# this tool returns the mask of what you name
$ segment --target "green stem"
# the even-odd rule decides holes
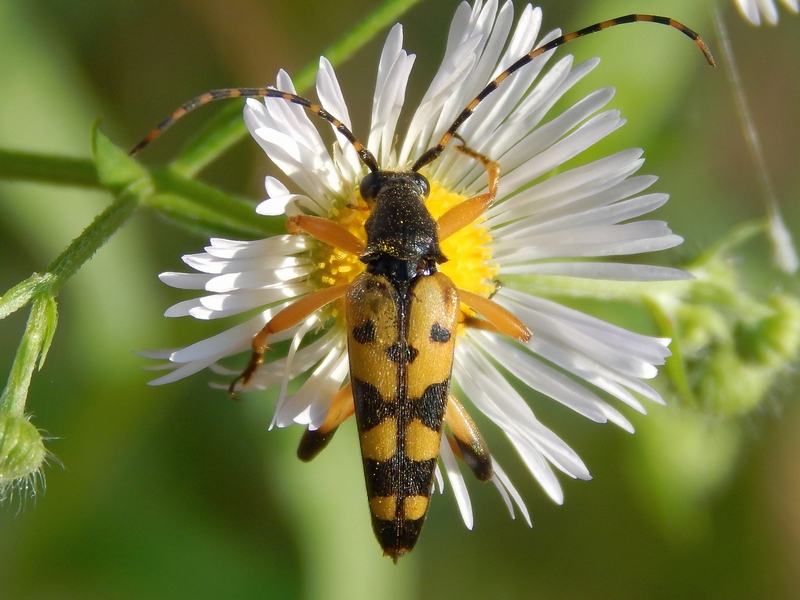
[[[189,177],[194,176],[228,149],[247,135],[246,127],[241,117],[241,102],[234,102],[227,107],[205,127],[172,164],[174,171]],[[323,51],[323,55],[329,60],[334,67],[341,65],[362,47],[374,38],[377,33],[393,23],[420,0],[386,0],[342,38]],[[312,86],[319,63],[315,58],[301,70],[294,80],[297,90],[304,91]]]
[[[502,278],[504,283],[513,283],[513,287],[533,295],[550,298],[585,298],[597,300],[634,302],[639,303],[645,302],[659,289],[664,288],[673,293],[677,293],[686,287],[688,280],[646,281],[614,281],[573,277],[548,275],[544,276],[534,275],[507,275]]]
[[[127,220],[138,206],[137,195],[133,190],[126,190],[84,230],[50,266],[45,276],[34,274],[29,281],[17,287],[20,300],[32,297],[32,306],[26,328],[16,354],[6,386],[0,397],[0,415],[22,416],[34,368],[43,363],[56,327],[57,313],[55,298],[60,288]],[[19,308],[20,302],[11,302],[10,311]]]
[[[689,406],[696,406],[697,403],[688,380],[688,374],[682,348],[681,340],[673,321],[664,309],[654,298],[646,302],[663,336],[671,339],[670,348],[672,356],[668,357],[666,363],[666,373],[683,399],[684,403]]]
[[[769,224],[767,218],[744,222],[737,225],[732,229],[722,238],[716,242],[692,262],[689,268],[695,268],[700,267],[722,256],[729,255],[733,250],[754,238],[763,233],[769,233]]]
[[[52,336],[52,330],[54,326],[53,319],[55,312],[55,300],[48,294],[42,294],[35,297],[24,334],[18,348],[9,376],[6,387],[0,396],[0,416],[23,416],[28,390],[34,369],[44,348]]]
[[[91,258],[94,253],[122,226],[133,213],[138,204],[137,194],[132,190],[124,192],[108,207],[77,237],[47,269],[48,273],[52,274],[51,291],[54,297],[62,285],[77,272],[80,267]]]
[[[227,194],[200,182],[190,179],[167,168],[152,171],[151,178],[156,193],[144,197],[144,204],[184,224],[202,225],[206,224],[212,229],[218,228],[218,232],[236,233],[246,237],[260,237],[285,233],[285,218],[270,218],[259,215],[254,211],[253,204],[233,198]]]
[[[95,188],[101,187],[95,166],[92,160],[0,149],[0,179],[15,180],[23,180],[43,183],[67,185]]]

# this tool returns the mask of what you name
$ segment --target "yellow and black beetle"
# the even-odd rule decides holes
[[[354,413],[357,419],[365,478],[374,532],[386,555],[396,558],[411,550],[418,539],[428,508],[445,423],[450,431],[449,443],[480,480],[489,481],[493,476],[490,454],[472,420],[449,389],[461,303],[479,316],[463,320],[465,326],[478,327],[527,343],[532,333],[516,317],[491,299],[460,289],[436,267],[447,260],[438,243],[475,221],[494,202],[500,177],[500,165],[470,148],[456,132],[484,98],[494,91],[504,79],[540,55],[578,37],[627,22],[650,21],[674,27],[695,41],[713,66],[709,51],[697,34],[671,18],[634,14],[596,24],[555,39],[521,57],[495,79],[463,110],[435,146],[424,152],[408,171],[383,171],[374,157],[339,120],[322,108],[299,96],[268,88],[242,88],[215,90],[194,98],[177,109],[130,152],[135,154],[186,113],[213,100],[238,97],[269,97],[299,104],[332,124],[351,143],[369,172],[360,183],[360,195],[372,212],[365,223],[366,244],[333,220],[312,216],[293,216],[286,222],[289,233],[302,233],[359,257],[366,269],[349,284],[324,288],[298,299],[276,314],[252,340],[253,353],[245,370],[229,387],[231,397],[239,383],[246,384],[261,364],[271,335],[295,326],[331,302],[344,298],[351,380],[335,396],[322,426],[305,432],[297,452],[301,460],[311,460],[325,447],[340,424]],[[435,220],[425,206],[430,184],[419,170],[437,159],[453,136],[461,140],[458,150],[487,168],[487,192],[465,200]]]

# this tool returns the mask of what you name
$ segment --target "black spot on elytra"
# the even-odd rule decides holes
[[[449,341],[451,337],[451,332],[447,329],[443,327],[438,323],[434,323],[431,328],[430,336],[431,341],[444,343]]]
[[[386,349],[387,357],[393,362],[398,363],[409,364],[414,361],[419,353],[417,349],[411,346],[406,346],[398,342],[396,342]]]
[[[439,431],[442,426],[442,421],[446,408],[446,404],[449,391],[449,378],[447,381],[430,385],[418,400],[414,402],[413,418],[417,418],[427,427],[435,431]]]
[[[392,398],[383,399],[376,387],[366,382],[353,377],[352,382],[353,395],[356,407],[357,418],[360,419],[359,425],[363,432],[371,429],[390,417],[397,418],[397,403],[392,401]]]
[[[360,325],[353,328],[353,339],[360,344],[368,344],[374,341],[376,338],[377,333],[374,321],[371,319],[367,319]]]

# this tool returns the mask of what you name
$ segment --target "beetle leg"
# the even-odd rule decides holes
[[[271,335],[293,327],[319,309],[333,301],[344,296],[349,286],[345,284],[321,289],[298,299],[281,310],[255,335],[252,341],[253,352],[246,368],[230,385],[227,393],[233,398],[235,387],[239,382],[246,384],[250,379],[259,365],[263,362],[264,354],[268,348],[267,339]]]
[[[493,476],[492,459],[487,447],[476,425],[464,408],[453,394],[449,394],[445,417],[445,422],[453,436],[446,436],[453,452],[463,460],[480,481],[490,481]]]
[[[474,327],[488,330],[503,334],[525,343],[530,340],[532,333],[515,315],[492,300],[460,288],[458,292],[460,301],[484,317],[491,327],[481,325],[481,320],[475,319],[468,324]]]
[[[305,233],[322,242],[356,255],[364,253],[365,246],[363,242],[341,225],[329,219],[307,215],[297,215],[287,219],[286,226],[288,232],[292,234]]]
[[[329,443],[339,426],[353,414],[355,410],[351,384],[349,383],[336,393],[332,401],[325,420],[321,426],[315,430],[307,429],[301,439],[297,452],[297,457],[306,462],[310,461],[318,455]]]
[[[495,199],[499,185],[500,173],[500,168],[499,164],[462,143],[456,149],[479,162],[486,168],[488,177],[488,191],[484,193],[461,202],[443,214],[438,220],[440,242],[474,221],[486,210],[492,205]]]

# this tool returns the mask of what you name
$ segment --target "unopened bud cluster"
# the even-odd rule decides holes
[[[17,491],[34,493],[38,481],[41,476],[40,470],[46,458],[46,452],[41,434],[29,420],[23,416],[9,415],[0,415],[0,501],[10,497]]]
[[[786,293],[774,292],[763,300],[753,297],[743,285],[730,261],[716,257],[689,269],[697,278],[684,284],[682,293],[656,301],[671,323],[674,330],[673,350],[682,364],[680,371],[685,377],[683,395],[689,395],[688,402],[720,416],[730,416],[749,412],[760,407],[780,376],[787,372],[800,351],[800,300]]]

